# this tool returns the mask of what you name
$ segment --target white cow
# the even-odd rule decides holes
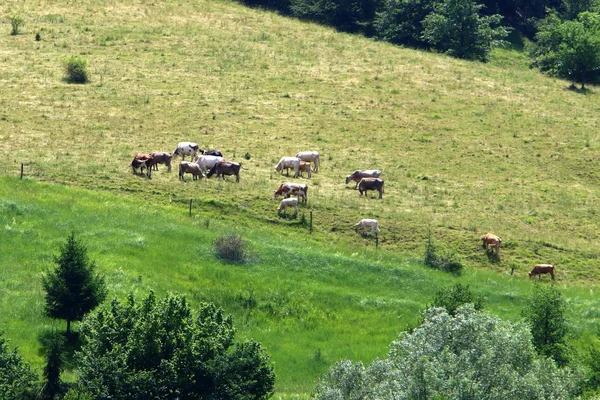
[[[224,161],[226,160],[222,157],[210,155],[201,155],[203,156],[199,156],[196,162],[200,167],[200,168],[204,174],[207,174],[207,171],[213,168],[213,166],[219,162]]]
[[[363,232],[363,234],[366,234],[367,228],[371,228],[371,233],[379,233],[380,231],[378,224],[378,221],[374,219],[363,219],[360,221],[355,225],[355,229],[358,228],[362,228]]]
[[[296,157],[282,157],[279,162],[275,167],[276,171],[283,173],[283,169],[286,169],[287,176],[289,176],[289,168],[293,168],[295,172],[293,177],[296,178],[299,176],[299,172],[300,164],[301,160]]]
[[[318,152],[316,151],[303,151],[305,152],[300,152],[296,154],[296,157],[300,159],[302,161],[308,162],[312,162],[314,165],[313,172],[318,172],[320,163],[320,156]]]
[[[286,214],[287,207],[293,207],[294,209],[294,217],[297,216],[298,212],[298,199],[296,198],[288,198],[281,200],[281,201],[277,210],[278,216],[282,210],[285,216]]]
[[[185,160],[185,156],[189,155],[192,161],[194,160],[199,150],[198,144],[191,142],[179,142],[177,147],[173,153],[173,156],[182,156],[182,161]]]

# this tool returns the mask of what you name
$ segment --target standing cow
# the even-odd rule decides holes
[[[173,156],[181,156],[183,161],[185,160],[185,156],[189,155],[192,162],[194,160],[199,150],[198,144],[193,142],[180,142],[177,146],[173,153]]]
[[[274,193],[274,199],[278,199],[278,196],[283,196],[284,198],[288,198],[292,196],[296,196],[300,199],[301,197],[301,202],[305,204],[307,203],[307,199],[308,185],[304,184],[299,184],[288,182],[284,182],[286,183],[282,183]]]
[[[172,153],[164,152],[154,152],[149,154],[153,157],[154,163],[154,170],[158,170],[158,164],[164,164],[167,166],[169,173],[171,170],[171,163],[173,154]]]
[[[495,248],[496,254],[499,254],[499,249],[502,242],[501,238],[498,236],[492,233],[488,233],[480,237],[481,241],[482,239],[482,245],[486,250],[487,251],[491,251],[491,253],[493,253]]]
[[[320,160],[320,156],[318,152],[316,151],[303,151],[305,152],[300,152],[296,154],[296,157],[300,159],[302,161],[308,162],[312,162],[314,165],[313,171],[316,173],[319,171]]]
[[[537,276],[541,279],[541,275],[544,274],[550,274],[553,281],[554,279],[555,281],[555,269],[553,265],[549,264],[539,264],[534,266],[534,267],[528,274],[530,278]]]
[[[282,173],[285,168],[288,177],[289,175],[289,168],[294,169],[294,178],[297,178],[299,176],[299,172],[300,164],[301,160],[296,157],[282,157],[278,163],[275,167],[276,171]]]
[[[187,173],[191,173],[194,181],[198,180],[198,179],[203,177],[202,173],[199,166],[196,164],[192,162],[186,161],[181,161],[179,165],[179,179],[185,181],[184,174]]]
[[[379,170],[356,170],[351,174],[347,176],[346,175],[346,179],[345,183],[347,184],[351,181],[352,181],[356,182],[355,189],[357,189],[359,183],[362,178],[377,178],[381,175],[381,171]]]
[[[236,182],[240,182],[240,175],[239,177],[240,170],[242,166],[241,163],[225,161],[220,161],[215,164],[210,170],[207,175],[207,178],[210,178],[216,172],[217,178],[222,177],[223,181],[225,175],[236,175]]]
[[[355,223],[355,228],[360,229],[362,229],[363,233],[363,235],[366,235],[367,231],[367,227],[371,229],[371,233],[376,234],[380,232],[378,221],[375,219],[363,219],[356,224]]]
[[[287,208],[290,207],[294,208],[294,217],[296,217],[298,213],[298,198],[287,198],[282,200],[281,201],[279,206],[277,209],[277,214],[280,215],[282,210],[284,214],[285,216],[286,214]]]
[[[362,178],[358,185],[358,189],[360,193],[360,196],[367,196],[368,190],[374,190],[378,191],[379,195],[379,199],[382,199],[382,195],[384,192],[384,180],[379,178]]]
[[[196,161],[196,164],[198,164],[204,174],[207,174],[207,171],[213,168],[216,163],[224,161],[226,160],[223,157],[210,155],[200,155]]]

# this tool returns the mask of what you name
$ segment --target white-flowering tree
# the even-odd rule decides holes
[[[393,343],[386,359],[376,361],[366,367],[360,363],[342,361],[332,367],[316,388],[315,398],[323,400],[394,399],[493,399],[504,400],[561,398],[566,399],[575,397],[579,386],[579,377],[569,368],[559,369],[551,359],[538,356],[532,344],[531,334],[526,325],[507,322],[486,313],[476,311],[471,304],[459,308],[453,318],[442,307],[425,310],[421,326],[410,333],[404,333]]]

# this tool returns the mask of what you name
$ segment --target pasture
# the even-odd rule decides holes
[[[220,0],[192,0],[185,2],[126,2],[86,0],[74,4],[38,1],[24,3],[10,0],[0,4],[0,152],[0,200],[2,328],[38,368],[42,362],[35,343],[38,335],[54,325],[41,317],[40,275],[71,228],[81,233],[109,281],[112,294],[179,291],[197,301],[212,300],[236,316],[241,335],[263,341],[276,362],[278,392],[290,397],[309,393],[316,376],[341,357],[367,361],[384,354],[397,333],[412,325],[437,288],[455,282],[467,283],[487,297],[486,308],[503,317],[518,320],[522,301],[531,286],[526,274],[534,264],[556,264],[557,282],[569,297],[580,345],[590,342],[597,323],[595,292],[600,279],[598,208],[600,201],[598,111],[600,103],[596,87],[585,93],[568,90],[568,82],[548,78],[529,68],[522,53],[513,49],[496,50],[489,64],[471,63],[376,42]],[[210,180],[179,182],[176,161],[170,173],[162,164],[150,179],[132,174],[129,164],[137,152],[173,151],[179,141],[193,141],[205,149],[221,149],[226,159],[243,163],[240,182]],[[258,258],[248,267],[221,265],[210,256],[211,243],[218,234],[235,231],[250,239]],[[458,256],[467,268],[459,279],[420,266],[428,232]],[[308,206],[301,205],[299,219],[278,218],[273,193],[280,183],[289,180],[310,185]],[[280,176],[273,168],[279,159],[308,149],[321,152],[321,166],[311,179]],[[363,199],[344,178],[356,169],[380,169],[386,185],[383,200],[371,193]],[[64,83],[61,60],[74,54],[88,59],[91,81],[84,85]],[[380,221],[379,248],[355,232],[352,226],[365,217]],[[490,230],[503,238],[499,261],[490,262],[478,237]],[[19,14],[26,21],[19,35],[11,36],[7,16]],[[302,220],[311,210],[315,216],[312,235]],[[25,181],[14,179],[24,162]],[[265,308],[250,310],[253,299]],[[188,214],[189,199],[193,199],[192,218]]]

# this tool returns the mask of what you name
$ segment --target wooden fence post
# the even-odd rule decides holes
[[[189,215],[191,218],[192,214],[192,201],[194,200],[190,199],[189,204]]]
[[[20,179],[22,179],[24,174],[24,165],[25,164],[21,163],[20,175]]]
[[[313,212],[311,209],[310,214],[310,222],[309,224],[310,232],[312,235],[313,227]]]

